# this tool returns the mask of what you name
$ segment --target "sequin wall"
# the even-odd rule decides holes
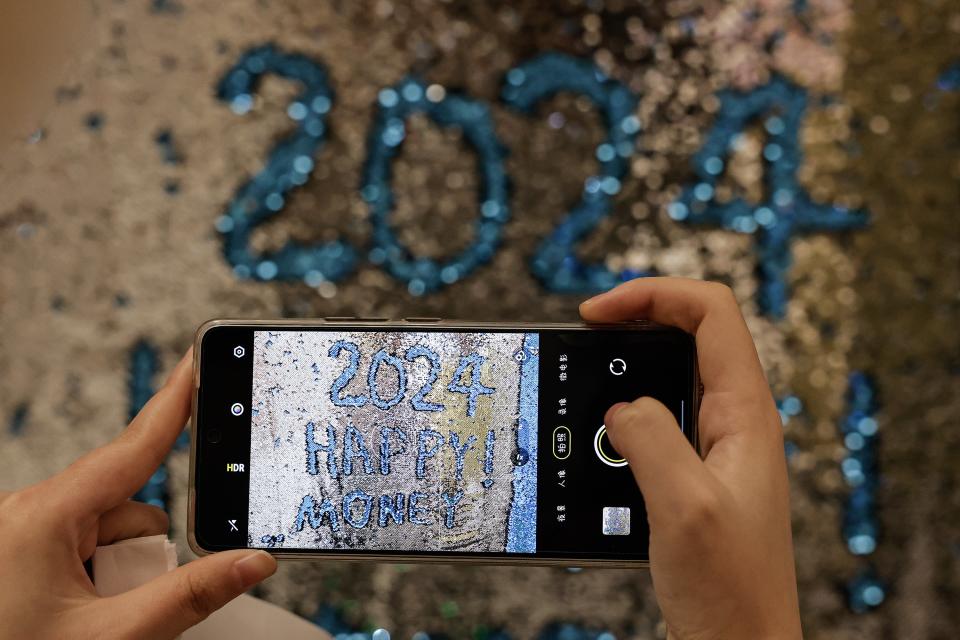
[[[40,130],[9,153],[0,174],[0,376],[0,485],[15,486],[39,479],[116,434],[190,343],[195,326],[213,316],[435,315],[483,320],[573,320],[581,297],[625,278],[656,273],[717,279],[731,284],[743,307],[785,419],[802,613],[808,638],[949,638],[960,625],[960,493],[955,467],[960,460],[958,310],[960,243],[956,214],[960,196],[960,10],[955,3],[829,0],[465,2],[346,2],[130,0],[98,3],[93,45],[77,55]],[[287,564],[258,593],[336,632],[388,629],[399,638],[664,638],[648,574],[627,571],[328,564]],[[139,497],[168,506],[184,560],[187,456],[183,441]]]

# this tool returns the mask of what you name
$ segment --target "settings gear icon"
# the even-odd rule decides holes
[[[237,358],[242,358],[245,354],[245,348],[239,345],[234,347],[233,351],[233,355]]]

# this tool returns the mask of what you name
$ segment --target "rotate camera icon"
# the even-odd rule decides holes
[[[233,351],[233,355],[237,358],[242,358],[245,354],[245,348],[239,345],[234,347]]]

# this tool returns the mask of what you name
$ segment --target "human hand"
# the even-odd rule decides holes
[[[128,592],[105,598],[99,597],[83,566],[96,547],[124,539],[168,532],[168,516],[158,508],[127,500],[145,483],[166,456],[190,415],[192,354],[188,352],[165,384],[119,437],[112,442],[85,455],[62,472],[46,480],[13,493],[0,495],[0,638],[69,638],[73,639],[104,638],[158,639],[175,637],[277,570],[274,558],[262,551],[237,550],[215,554],[189,563]]]
[[[723,285],[678,278],[644,278],[628,282],[583,303],[579,310],[586,321],[602,323],[641,318],[680,328],[695,336],[704,391],[699,412],[700,457],[686,440],[671,412],[652,397],[613,405],[604,420],[613,446],[627,459],[645,500],[650,528],[650,566],[657,600],[667,623],[669,637],[679,640],[802,638],[791,533],[788,484],[780,419],[748,330],[731,291]]]

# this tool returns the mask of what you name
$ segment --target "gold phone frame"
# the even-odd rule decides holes
[[[219,319],[210,320],[201,325],[195,334],[193,357],[193,382],[190,427],[190,456],[188,500],[187,539],[192,552],[200,556],[217,553],[200,547],[195,535],[195,482],[197,418],[201,357],[201,344],[204,336],[210,329],[223,326],[258,327],[335,327],[347,330],[376,328],[386,330],[411,331],[442,328],[454,331],[513,330],[524,332],[535,330],[580,330],[611,329],[640,331],[663,328],[665,326],[643,320],[613,323],[474,322],[422,317],[412,317],[399,320],[340,316],[313,319],[283,319],[265,320]],[[647,568],[650,562],[643,560],[569,558],[559,559],[543,559],[527,557],[480,557],[476,556],[432,555],[428,553],[379,555],[374,553],[338,553],[325,550],[321,553],[263,549],[278,559],[341,560],[393,563],[435,563],[446,564],[459,563],[489,565],[514,565],[576,567]],[[694,392],[691,430],[694,448],[699,452],[698,413],[703,390],[699,375],[696,347],[694,342]]]

